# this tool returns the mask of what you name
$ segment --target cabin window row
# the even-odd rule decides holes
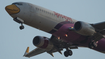
[[[59,16],[57,16],[51,13],[38,8],[35,9],[46,13],[57,17]],[[63,19],[63,17],[60,17],[60,15],[59,18]],[[66,18],[66,20],[67,20],[67,19]],[[71,21],[70,20],[70,22],[71,22]]]
[[[38,8],[35,9],[46,13],[52,15],[55,15],[51,13]]]

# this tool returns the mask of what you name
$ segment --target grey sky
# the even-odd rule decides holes
[[[13,3],[14,2],[20,2],[20,0],[4,0],[0,0],[0,16],[1,20],[0,25],[0,59],[27,59],[29,58],[23,57],[23,55],[28,45],[30,47],[30,51],[34,49],[35,48],[36,48],[32,43],[33,38],[38,35],[41,36],[45,36],[50,38],[51,36],[51,35],[42,31],[36,29],[29,26],[25,25],[25,29],[23,30],[19,30],[19,26],[21,25],[13,21],[12,17],[10,17],[8,13],[5,10],[5,6]],[[23,2],[27,2],[38,5],[43,7],[57,12],[70,17],[80,21],[82,21],[90,23],[95,23],[105,21],[105,0],[21,0]],[[73,52],[73,56],[65,58],[63,54],[61,55],[57,52],[58,53],[54,53],[55,57],[53,57],[46,53],[41,54],[37,56],[35,56],[29,59],[43,59],[43,58],[46,59],[46,58],[49,59],[65,59],[63,58],[70,59],[105,59],[105,54],[92,50],[88,48],[81,48],[72,50]],[[65,50],[62,51],[62,52],[63,53]]]

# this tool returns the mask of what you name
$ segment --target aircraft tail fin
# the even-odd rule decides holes
[[[29,53],[29,48],[28,46],[25,52],[24,56]]]

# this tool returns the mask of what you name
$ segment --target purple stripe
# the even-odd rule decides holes
[[[61,27],[65,24],[67,24],[71,22],[69,21],[65,21],[63,22],[62,22],[58,24],[53,28],[58,29]]]
[[[66,24],[70,23],[68,24],[72,23],[69,21],[66,21],[59,23],[53,28],[58,29],[61,27],[65,24]],[[53,29],[48,33],[55,33],[57,31]]]
[[[49,42],[47,41],[49,40],[44,40],[44,42],[43,46],[39,47],[42,48],[47,48]]]
[[[57,31],[53,29],[48,33],[53,33]]]

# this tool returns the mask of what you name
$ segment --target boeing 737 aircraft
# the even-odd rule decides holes
[[[15,21],[20,24],[22,25],[18,28],[22,29],[20,30],[24,29],[23,23],[24,24],[25,24],[41,30],[46,32],[52,34],[52,36],[53,37],[49,38],[42,36],[35,36],[33,39],[33,46],[34,44],[37,48],[33,50],[30,52],[29,53],[29,48],[28,46],[24,55],[26,57],[30,57],[35,56],[42,53],[46,52],[51,55],[54,56],[53,53],[55,52],[59,52],[61,55],[62,53],[61,51],[64,49],[66,49],[65,53],[64,51],[64,56],[67,57],[72,55],[74,53],[70,50],[73,49],[78,49],[78,47],[85,47],[90,48],[97,51],[104,53],[105,53],[105,22],[102,22],[94,24],[90,24],[82,21],[78,21],[69,17],[65,16],[54,11],[49,10],[45,8],[35,5],[31,4],[32,3],[20,2],[16,2],[9,5],[5,7],[5,8],[8,13],[13,19]]]

